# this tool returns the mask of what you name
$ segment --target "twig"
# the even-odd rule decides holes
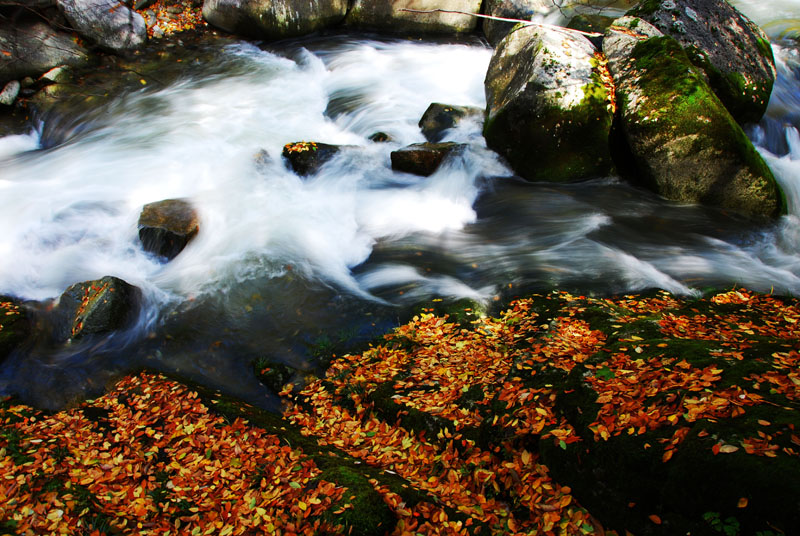
[[[544,27],[562,30],[570,32],[574,32],[591,37],[599,37],[604,35],[600,33],[588,32],[545,23],[540,23],[528,20],[500,17],[475,13],[466,12],[454,10],[437,9],[427,10],[420,10],[403,8],[399,10],[414,13],[429,14],[439,12],[457,14],[505,22],[511,22],[522,23],[527,26],[528,25]]]

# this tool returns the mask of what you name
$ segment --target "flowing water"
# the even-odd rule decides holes
[[[60,345],[41,340],[20,350],[0,365],[0,390],[44,407],[58,408],[76,397],[96,395],[106,382],[127,371],[146,366],[178,374],[237,395],[263,407],[276,408],[275,398],[251,374],[251,363],[261,357],[311,371],[322,357],[353,343],[370,340],[403,319],[416,304],[436,299],[468,298],[486,304],[501,303],[520,292],[558,287],[597,293],[625,292],[657,287],[686,295],[707,287],[741,285],[762,291],[800,294],[800,91],[800,57],[789,41],[774,42],[780,73],[766,119],[748,129],[789,197],[791,214],[771,225],[757,226],[712,209],[674,204],[608,176],[568,186],[520,182],[484,143],[479,123],[466,123],[447,136],[469,147],[427,179],[390,170],[390,151],[424,139],[416,123],[431,101],[484,107],[483,79],[492,51],[479,42],[454,44],[334,37],[261,47],[241,42],[219,48],[212,62],[194,66],[172,84],[126,93],[92,110],[44,116],[25,134],[0,138],[0,292],[39,302],[40,315],[70,284],[112,274],[142,288],[146,301],[137,325],[123,333]],[[199,212],[202,231],[178,257],[166,264],[142,251],[137,238],[137,219],[144,203],[176,197],[189,199]],[[302,179],[285,167],[280,155],[284,143],[311,140],[348,146],[314,176]],[[787,9],[773,20],[789,20],[800,12],[795,2],[783,2]],[[373,143],[368,137],[378,131],[391,135],[388,143]],[[758,7],[739,2],[741,10]]]

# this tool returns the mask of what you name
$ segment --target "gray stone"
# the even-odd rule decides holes
[[[390,2],[383,0],[353,0],[345,22],[348,27],[365,30],[376,30],[407,35],[444,34],[458,34],[472,32],[477,28],[477,17],[455,13],[436,12],[432,13],[415,13],[403,10],[428,11],[438,9],[476,14],[480,12],[481,0],[394,0]]]
[[[19,81],[13,80],[5,85],[0,93],[0,105],[4,105],[8,106],[13,105],[21,89],[21,85]]]
[[[115,52],[121,52],[135,49],[141,47],[147,40],[147,28],[144,18],[138,13],[116,0],[58,0],[59,6],[67,19],[77,32],[102,47]]]
[[[66,341],[70,339],[77,339],[90,334],[103,334],[128,327],[135,319],[141,306],[141,290],[118,278],[110,276],[106,276],[98,280],[82,282],[71,286],[60,296],[55,311],[55,339],[61,341]]]
[[[486,15],[497,17],[531,21],[544,16],[554,10],[554,4],[552,0],[485,0],[484,5],[484,11]],[[484,19],[482,23],[482,29],[488,41],[495,47],[518,23],[501,21],[489,19]]]
[[[203,4],[203,15],[209,23],[221,29],[235,34],[264,39],[279,39],[306,35],[336,25],[344,19],[348,5],[347,0],[205,0]]]
[[[484,110],[476,107],[451,105],[439,103],[432,103],[424,113],[419,122],[419,126],[423,134],[429,142],[438,142],[443,141],[447,130],[452,129],[466,119],[472,119],[476,121],[483,121]]]
[[[507,159],[516,173],[529,180],[565,182],[607,175],[613,167],[608,141],[613,116],[610,96],[603,82],[604,66],[591,43],[580,34],[562,29],[526,26],[512,31],[497,47],[490,63],[485,82],[487,109],[484,131],[487,145]]]
[[[46,24],[37,22],[33,23],[24,22],[9,26],[0,25],[0,49],[9,54],[0,54],[0,85],[12,80],[19,80],[29,76],[36,77],[53,68],[60,65],[68,65],[77,66],[86,64],[88,60],[87,51],[76,43],[68,34],[55,31]]]

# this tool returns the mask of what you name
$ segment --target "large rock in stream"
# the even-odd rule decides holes
[[[56,340],[65,341],[71,339],[77,339],[90,334],[102,334],[129,327],[136,320],[141,304],[141,290],[116,277],[106,276],[98,280],[77,283],[69,287],[60,297],[55,309],[56,323],[55,336]]]
[[[58,0],[58,5],[66,18],[78,33],[106,49],[116,52],[123,52],[139,48],[147,42],[147,26],[143,17],[122,2],[115,0]]]
[[[81,46],[68,34],[56,31],[46,24],[39,22],[19,22],[13,25],[0,23],[0,62],[0,86],[11,80],[19,80],[27,76],[36,77],[60,65],[69,65],[76,66],[86,64],[89,59],[86,50]]]
[[[340,23],[344,19],[348,6],[347,0],[311,0],[304,2],[293,0],[205,0],[203,4],[203,16],[211,24],[228,32],[260,39],[281,39],[309,34]]]
[[[456,13],[439,12],[421,13],[405,10],[430,11],[439,9],[474,14],[481,12],[481,0],[353,0],[345,21],[348,27],[363,30],[374,30],[407,35],[444,34],[460,34],[472,32],[477,26],[478,19],[472,16]]]
[[[757,25],[724,0],[646,0],[627,13],[639,17],[651,23],[666,35],[673,37],[683,46],[693,64],[702,69],[711,87],[735,119],[741,123],[759,121],[766,109],[776,75],[773,53],[767,36]]]
[[[636,175],[645,185],[666,198],[681,202],[711,205],[755,219],[773,218],[785,211],[785,199],[771,172],[743,131],[708,85],[702,73],[691,62],[678,42],[639,18],[623,16],[608,29],[603,45],[615,83],[620,131],[631,152],[630,158],[636,163]]]
[[[484,129],[487,145],[507,159],[516,173],[529,180],[565,182],[607,175],[613,167],[608,140],[613,118],[611,98],[603,81],[604,61],[587,38],[575,32],[561,29],[524,26],[510,33],[497,47],[491,60],[485,81],[487,112]]]

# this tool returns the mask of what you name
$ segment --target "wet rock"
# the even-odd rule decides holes
[[[182,199],[170,199],[148,204],[144,206],[138,222],[139,232],[139,237],[145,251],[151,252],[170,260],[179,254],[197,233],[199,228],[197,211],[190,203]]]
[[[368,137],[369,140],[376,143],[383,143],[391,141],[391,136],[384,132],[376,132]]]
[[[734,119],[709,87],[700,71],[693,65],[677,41],[660,33],[655,27],[636,17],[625,17],[616,21],[606,34],[604,46],[616,87],[620,133],[630,152],[630,158],[636,163],[636,175],[645,186],[669,199],[686,203],[699,203],[714,206],[756,219],[773,218],[786,211],[784,197],[770,170]]]
[[[13,26],[0,24],[0,49],[6,53],[0,54],[0,83],[5,83],[11,80],[19,80],[29,76],[37,77],[47,71],[60,65],[70,65],[74,66],[85,65],[89,59],[86,50],[77,44],[68,34],[55,31],[45,23],[16,22]]]
[[[486,15],[497,17],[522,20],[534,20],[550,13],[554,8],[553,0],[485,0],[484,5],[484,11]],[[482,23],[482,29],[489,43],[495,46],[519,23],[515,22],[508,22],[489,19],[484,19]]]
[[[12,80],[5,85],[0,93],[0,105],[4,105],[8,106],[12,105],[15,101],[20,91],[21,87],[20,82],[15,80]]]
[[[603,59],[597,56],[593,45],[581,34],[560,29],[526,26],[513,31],[498,45],[491,60],[485,81],[487,112],[484,129],[487,145],[507,159],[516,173],[529,180],[560,182],[574,181],[608,174],[613,166],[608,141],[613,116],[610,95],[603,81]]]
[[[476,107],[451,105],[438,103],[432,103],[425,112],[419,122],[419,126],[423,134],[428,141],[433,143],[443,141],[447,130],[455,127],[465,119],[471,119],[479,121],[483,118],[484,110]]]
[[[301,176],[307,176],[317,173],[321,168],[328,161],[341,150],[341,146],[315,142],[300,141],[285,145],[283,149],[282,154],[294,172]]]
[[[21,301],[9,296],[0,295],[0,363],[16,348],[26,339],[30,331],[30,322],[26,311]]]
[[[296,0],[206,0],[203,4],[203,15],[209,23],[221,29],[235,34],[264,39],[279,39],[304,35],[336,25],[344,19],[348,5],[347,0],[312,0],[303,2]]]
[[[422,11],[439,9],[469,13],[480,13],[481,0],[400,0],[389,2],[382,0],[353,0],[345,22],[348,27],[363,30],[376,30],[407,35],[430,34],[458,34],[472,32],[477,26],[477,18],[467,15],[452,13],[414,13],[403,10],[408,9]]]
[[[408,146],[391,153],[391,163],[394,170],[422,176],[430,176],[437,170],[446,157],[462,151],[467,145],[450,142],[444,143],[419,143]]]
[[[126,328],[137,318],[141,302],[141,290],[118,278],[111,276],[106,276],[98,280],[82,282],[71,286],[61,295],[55,308],[56,324],[55,338],[60,341],[79,338],[86,335],[106,333]]]
[[[46,72],[40,77],[40,81],[47,83],[65,83],[70,81],[72,77],[71,69],[67,66],[58,66]]]
[[[759,121],[766,109],[776,75],[773,53],[768,38],[758,26],[724,0],[648,0],[641,3],[627,14],[639,17],[653,24],[663,33],[676,39],[685,50],[692,63],[703,70],[711,87],[735,119],[741,123]]]
[[[82,35],[102,47],[115,52],[121,52],[141,47],[147,40],[147,28],[144,18],[139,14],[123,4],[114,0],[58,0],[59,7],[71,25]]]

